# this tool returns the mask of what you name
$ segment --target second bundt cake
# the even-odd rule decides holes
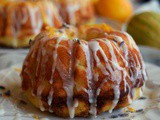
[[[47,26],[49,26],[60,27],[62,24],[62,20],[58,12],[58,9],[51,3],[53,2],[45,1],[24,1],[20,0],[22,1],[14,1],[0,2],[0,44],[6,46],[17,48],[18,47],[27,47],[28,45],[29,40],[33,38],[39,33]]]
[[[137,46],[131,36],[126,33],[112,30],[111,28],[104,24],[100,25],[83,26],[78,30],[65,24],[61,29],[48,29],[48,31],[40,33],[32,44],[29,52],[24,62],[21,74],[22,82],[22,86],[25,96],[37,107],[44,111],[48,111],[62,117],[70,117],[72,118],[76,116],[85,117],[90,115],[90,114],[95,116],[106,111],[112,112],[112,110],[124,107],[130,104],[142,94],[142,87],[147,79],[144,62]]]
[[[85,23],[88,23],[93,20],[94,16],[93,6],[91,0],[87,0],[83,1],[84,0],[53,0],[55,1],[49,0],[14,0],[10,1],[5,0],[1,0],[0,3],[0,45],[5,46],[16,48],[23,47],[28,47],[28,41],[33,38],[39,33],[44,30],[46,26],[50,26],[58,28],[63,24],[61,23],[67,23],[78,26]]]

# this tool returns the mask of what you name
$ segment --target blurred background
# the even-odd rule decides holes
[[[40,31],[43,31],[46,26],[51,26],[58,27],[65,23],[74,25],[78,27],[83,24],[98,23],[107,23],[112,27],[117,30],[121,30],[129,33],[134,39],[138,45],[140,49],[143,56],[145,62],[153,63],[160,66],[160,0],[84,0],[86,1],[80,0],[0,0],[0,69],[5,68],[14,64],[22,62],[26,55],[29,49],[29,41],[35,37]]]

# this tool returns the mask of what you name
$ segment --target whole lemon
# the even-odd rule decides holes
[[[109,18],[116,20],[120,22],[124,22],[131,16],[133,12],[133,8],[131,3],[130,0],[96,0],[95,5],[96,10],[99,15]]]

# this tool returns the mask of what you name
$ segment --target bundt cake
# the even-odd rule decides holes
[[[9,1],[7,2],[0,2],[0,44],[3,45],[11,47],[24,47],[28,46],[28,42],[30,38],[34,38],[39,32],[45,28],[45,26],[52,26],[59,27],[62,25],[62,21],[60,16],[59,16],[57,8],[50,2],[48,1],[15,1]]]
[[[17,48],[18,47],[27,47],[28,45],[28,41],[33,38],[39,33],[43,30],[44,30],[46,26],[53,26],[57,28],[59,28],[64,22],[69,23],[75,25],[79,25],[83,23],[88,22],[94,17],[93,11],[92,4],[91,0],[84,0],[86,1],[78,0],[55,0],[53,1],[49,0],[43,1],[45,0],[17,0],[19,1],[13,0],[11,1],[3,0],[1,1],[0,2],[0,45]]]
[[[124,107],[130,104],[142,94],[142,90],[144,83],[147,79],[144,62],[137,46],[131,36],[126,33],[112,30],[111,28],[104,24],[83,26],[76,30],[76,28],[66,25],[59,29],[52,29],[48,28],[48,30],[37,35],[34,41],[32,42],[30,50],[24,62],[21,74],[22,82],[22,88],[26,97],[37,107],[44,111],[48,111],[60,117],[70,117],[72,118],[76,116],[82,117],[86,117],[93,114],[95,116],[106,111],[112,112],[112,110]]]

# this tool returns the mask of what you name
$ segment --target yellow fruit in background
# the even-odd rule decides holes
[[[120,22],[124,22],[131,16],[133,12],[133,8],[131,3],[130,0],[96,0],[95,5],[96,10],[99,15],[109,18],[116,20]]]

